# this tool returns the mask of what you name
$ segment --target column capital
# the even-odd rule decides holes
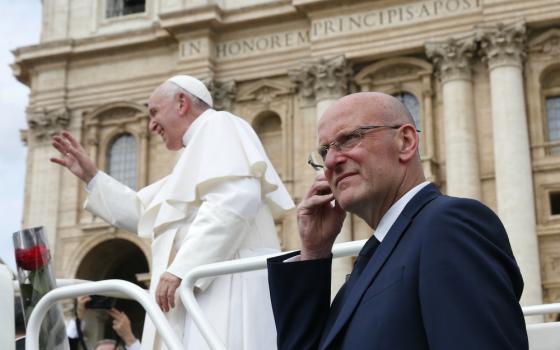
[[[329,58],[321,58],[316,60],[303,62],[299,68],[290,70],[288,73],[292,81],[298,85],[300,96],[307,100],[313,100],[317,102],[322,100],[338,98],[345,95],[349,92],[349,86],[353,77],[351,65],[343,55]]]
[[[27,118],[29,129],[28,135],[38,142],[49,141],[52,136],[68,126],[70,122],[70,113],[66,107],[50,111],[45,108],[29,111],[27,113]]]
[[[458,39],[450,38],[444,41],[436,41],[425,43],[426,55],[433,61],[443,82],[454,80],[471,80],[471,62],[476,46],[474,35],[466,38]]]
[[[478,27],[476,33],[477,39],[480,43],[481,52],[484,60],[488,61],[490,69],[502,66],[514,66],[521,67],[526,54],[525,49],[527,36],[526,29],[526,25],[524,21],[519,21],[509,24],[498,23],[497,25],[490,26]]]
[[[214,104],[214,109],[219,110],[231,110],[232,106],[236,99],[237,93],[237,86],[235,81],[233,80],[222,82],[214,80],[211,80],[206,84],[212,96]]]

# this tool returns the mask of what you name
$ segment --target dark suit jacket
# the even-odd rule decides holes
[[[23,337],[21,338],[16,340],[15,343],[15,349],[18,350],[25,350],[25,337]]]
[[[523,288],[523,281],[511,249],[505,229],[496,215],[478,201],[444,196],[431,184],[418,192],[407,205],[371,258],[351,290],[346,290],[343,286],[330,307],[330,287],[331,259],[285,263],[281,262],[299,253],[293,253],[269,259],[268,265],[270,290],[278,334],[278,349],[348,349],[403,350],[412,349],[471,350],[528,349],[528,344],[524,318],[518,302]]]

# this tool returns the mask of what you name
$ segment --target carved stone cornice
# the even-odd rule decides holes
[[[475,38],[472,36],[466,38],[458,39],[450,38],[444,41],[428,42],[425,46],[427,56],[433,61],[443,82],[454,80],[471,80],[471,62],[476,46]]]
[[[28,135],[34,140],[39,142],[49,140],[52,136],[68,126],[70,122],[70,112],[65,107],[60,109],[48,111],[47,109],[41,109],[27,112],[27,118],[29,129]]]
[[[221,82],[213,80],[211,80],[206,84],[212,96],[214,106],[212,107],[216,110],[231,110],[232,106],[236,99],[237,93],[237,86],[235,81],[233,80],[225,82]]]
[[[239,88],[237,99],[238,102],[258,102],[268,109],[272,103],[287,95],[292,95],[294,90],[293,86],[289,81],[272,79],[260,79],[260,80],[247,84]]]
[[[502,66],[516,66],[521,67],[522,63],[526,56],[525,48],[527,39],[526,26],[525,21],[520,21],[506,25],[501,23],[494,26],[482,27],[477,28],[476,38],[480,43],[480,47],[483,60],[488,61],[490,69]]]
[[[307,100],[313,99],[317,102],[326,99],[331,99],[338,98],[347,94],[351,85],[353,75],[351,66],[344,56],[338,56],[331,58],[321,58],[313,61],[303,62],[300,68],[291,70],[288,72],[290,79],[298,85],[299,92],[301,97]]]
[[[529,46],[529,50],[532,52],[538,52],[543,53],[552,57],[556,60],[560,54],[560,29],[554,28],[543,33],[530,41]]]

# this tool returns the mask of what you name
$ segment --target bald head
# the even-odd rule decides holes
[[[180,88],[176,85],[166,81],[160,85],[153,91],[152,96],[160,96],[171,99],[172,98],[180,91]]]
[[[359,92],[342,97],[325,112],[326,116],[331,108],[335,108],[349,106],[364,111],[368,111],[368,116],[372,118],[367,122],[371,123],[396,125],[399,124],[411,124],[415,126],[414,120],[408,109],[395,97],[381,92]]]

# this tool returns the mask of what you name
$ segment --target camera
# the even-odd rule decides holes
[[[86,301],[85,307],[88,309],[110,309],[114,307],[117,299],[110,297],[98,295],[91,295],[90,298],[92,299],[87,302]]]

